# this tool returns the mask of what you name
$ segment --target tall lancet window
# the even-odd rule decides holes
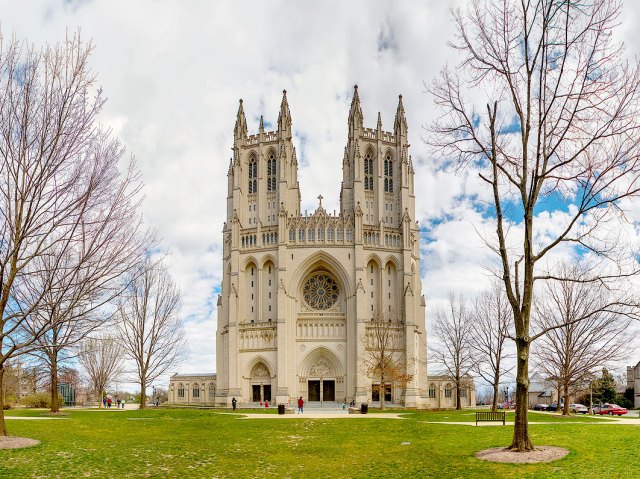
[[[249,194],[257,193],[257,163],[255,158],[251,158],[249,162],[249,169],[248,190]]]
[[[391,154],[388,152],[384,160],[384,192],[393,192],[393,164]]]
[[[364,161],[364,184],[365,190],[373,191],[373,174],[374,172],[373,167],[373,163],[372,154],[369,150],[366,155]]]
[[[268,159],[267,164],[267,191],[276,191],[276,163],[277,161],[273,152],[271,152]]]

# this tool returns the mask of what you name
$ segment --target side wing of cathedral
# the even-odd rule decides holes
[[[292,142],[292,122],[285,90],[275,131],[265,131],[262,117],[258,134],[249,135],[241,99],[234,131],[233,157],[228,170],[227,218],[223,230],[223,280],[218,305],[218,326],[216,340],[216,376],[212,403],[229,406],[233,397],[241,404],[265,401],[295,404],[300,396],[307,402],[377,402],[383,394],[386,401],[410,407],[453,407],[451,388],[444,377],[427,378],[427,340],[425,326],[425,302],[421,292],[419,234],[415,211],[414,170],[408,151],[407,125],[403,103],[400,95],[392,131],[384,131],[379,113],[376,128],[365,128],[356,85],[348,118],[348,139],[342,162],[343,175],[339,214],[330,214],[322,207],[322,195],[317,208],[311,215],[301,213],[296,152]],[[185,391],[195,386],[178,374],[170,380],[169,402],[185,402]],[[470,405],[476,403],[472,386],[463,399]],[[199,391],[211,387],[194,382]]]

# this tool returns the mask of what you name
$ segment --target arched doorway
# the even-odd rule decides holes
[[[300,395],[306,398],[306,402],[332,402],[344,399],[344,382],[343,369],[339,359],[329,350],[323,347],[319,347],[308,355],[304,360],[299,374],[300,384]]]
[[[252,368],[250,377],[251,391],[251,401],[256,402],[271,401],[271,376],[268,367],[263,362],[259,362]]]

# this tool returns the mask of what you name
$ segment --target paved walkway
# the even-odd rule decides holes
[[[576,416],[579,417],[584,417],[593,421],[572,421],[568,420],[552,421],[529,421],[528,424],[533,425],[558,424],[571,425],[614,425],[618,424],[640,426],[640,419],[620,417],[613,417],[598,415],[594,416]],[[421,423],[430,424],[439,424],[460,425],[477,427],[492,426],[504,426],[501,422],[497,421],[493,422],[483,422],[476,424],[475,421],[470,421],[466,422],[460,421],[420,421]],[[505,426],[514,426],[514,421],[507,421]],[[545,414],[552,415],[549,413],[542,413]]]
[[[6,419],[17,420],[63,420],[68,419],[65,417],[40,417],[18,416],[6,416],[5,414],[4,418]]]
[[[240,412],[240,419],[353,419],[363,418],[366,419],[404,419],[401,413],[362,414],[349,414],[341,411],[339,412],[327,412],[305,412],[301,414],[286,414],[282,415],[274,414],[245,414]]]

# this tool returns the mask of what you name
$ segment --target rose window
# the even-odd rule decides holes
[[[303,293],[305,302],[313,309],[324,310],[331,308],[338,301],[339,291],[338,286],[332,277],[325,273],[318,273],[308,279],[304,286]]]

